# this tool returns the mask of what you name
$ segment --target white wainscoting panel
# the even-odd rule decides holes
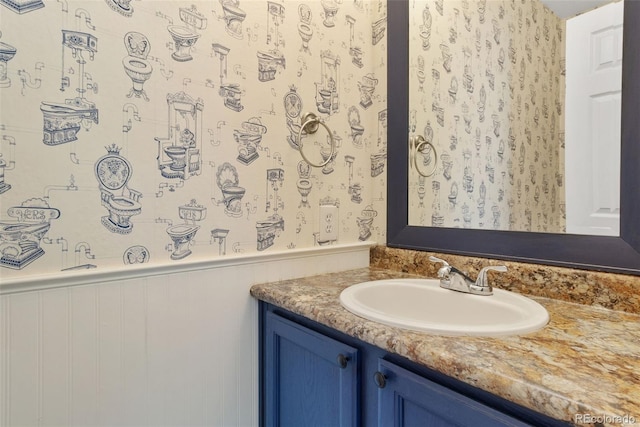
[[[249,296],[249,287],[256,283],[364,267],[369,263],[369,244],[356,244],[298,251],[221,263],[182,264],[173,271],[162,269],[161,274],[133,275],[129,278],[118,271],[115,281],[102,274],[97,282],[87,275],[84,281],[70,280],[70,286],[30,283],[20,292],[20,283],[4,288],[10,290],[0,295],[0,406],[0,422],[3,427],[40,426],[256,426],[258,419],[258,322],[257,301]]]

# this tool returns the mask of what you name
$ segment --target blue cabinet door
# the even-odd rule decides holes
[[[390,362],[379,358],[378,369],[375,376],[375,382],[378,387],[378,417],[379,427],[442,427],[463,426],[485,427],[508,426],[529,426],[529,425],[477,402]]]
[[[357,426],[359,422],[359,353],[356,349],[290,321],[271,312],[265,314],[264,368],[264,425],[270,427],[329,427],[342,427]]]

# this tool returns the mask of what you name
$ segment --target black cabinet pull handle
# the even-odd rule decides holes
[[[375,372],[374,376],[374,380],[376,384],[380,389],[385,388],[386,384],[386,376],[382,373],[378,371],[379,372]]]
[[[337,357],[337,362],[340,368],[345,369],[347,366],[349,359],[349,357],[348,357],[343,354],[339,354]]]

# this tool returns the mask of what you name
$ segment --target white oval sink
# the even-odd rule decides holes
[[[397,327],[436,334],[446,335],[495,336],[522,334],[535,331],[545,326],[549,318],[546,309],[535,301],[516,293],[494,288],[493,295],[485,296],[469,294],[441,288],[438,279],[387,279],[360,283],[344,289],[340,295],[340,301],[343,307],[355,314],[370,320]]]

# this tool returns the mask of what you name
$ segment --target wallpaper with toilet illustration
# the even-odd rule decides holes
[[[386,135],[386,1],[342,0],[303,1],[257,0],[187,1],[119,0],[82,1],[0,0],[0,67],[0,276],[7,279],[94,268],[130,268],[147,263],[167,263],[368,240],[384,242]]]
[[[415,155],[410,182],[410,225],[421,225],[506,230],[560,232],[565,231],[564,167],[564,22],[538,1],[486,0],[421,0],[411,3],[410,128],[411,135],[421,135],[426,141]],[[426,142],[434,144],[435,152]]]

